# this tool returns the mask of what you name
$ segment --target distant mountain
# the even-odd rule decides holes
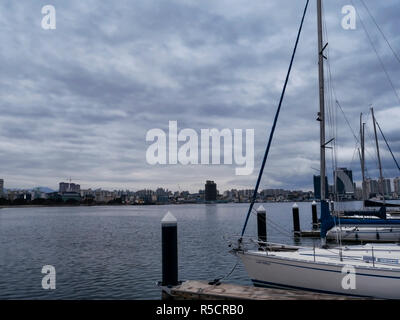
[[[39,190],[40,192],[47,193],[51,193],[56,192],[56,191],[50,188],[46,187],[37,187],[33,188],[30,188],[32,189],[26,188],[4,188],[5,191],[14,191],[31,190]]]
[[[38,187],[34,189],[38,189],[40,192],[47,193],[51,193],[56,192],[56,191],[50,188],[46,187]]]

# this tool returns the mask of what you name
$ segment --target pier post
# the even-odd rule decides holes
[[[313,229],[317,229],[318,227],[318,221],[317,208],[317,204],[314,200],[312,203],[312,223]]]
[[[265,209],[261,204],[257,210],[257,222],[258,236],[258,240],[264,242],[268,241],[267,240],[266,218],[266,211]],[[260,244],[260,248],[262,246],[265,246],[265,244]]]
[[[297,203],[295,203],[292,208],[293,220],[294,235],[296,236],[300,236],[301,231],[300,230],[299,210]]]
[[[164,217],[161,222],[162,236],[162,286],[174,286],[178,284],[178,257],[177,234],[177,221],[175,217],[168,211]]]

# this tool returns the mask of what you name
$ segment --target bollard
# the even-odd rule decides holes
[[[299,209],[297,203],[295,203],[292,208],[293,217],[293,221],[294,233],[296,235],[300,235],[300,226],[299,213]]]
[[[264,242],[268,241],[267,240],[266,220],[266,211],[265,209],[261,204],[257,210],[257,222],[258,236],[258,240]],[[260,244],[260,246],[265,246],[265,244]]]
[[[313,229],[317,229],[318,227],[318,221],[317,208],[317,204],[314,200],[312,203],[312,223]]]
[[[174,286],[178,284],[178,251],[177,240],[177,221],[175,217],[168,211],[164,217],[161,222],[162,232],[162,286]]]

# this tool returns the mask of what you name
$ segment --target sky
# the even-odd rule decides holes
[[[219,190],[254,188],[258,172],[282,89],[305,2],[298,0],[208,0],[196,1],[188,0],[50,1],[4,0],[0,5],[1,71],[0,78],[0,171],[6,188],[30,188],[43,185],[57,190],[59,182],[70,178],[84,188],[123,189],[135,190],[160,187],[195,192],[203,188],[206,180],[215,180]],[[325,1],[324,12],[332,86],[327,86],[327,105],[328,115],[327,139],[335,136],[337,166],[352,169],[356,182],[361,179],[360,168],[355,139],[342,113],[334,101],[338,100],[353,131],[358,132],[360,112],[364,113],[367,124],[367,167],[369,176],[378,177],[373,137],[373,130],[369,107],[374,107],[377,118],[396,156],[400,157],[400,104],[358,19],[355,31],[342,28],[342,6],[353,4],[351,0]],[[317,41],[316,3],[312,0],[307,14],[273,142],[260,187],[312,190],[312,174],[318,174],[319,152]],[[202,129],[254,129],[255,167],[252,175],[240,176],[235,174],[236,165],[150,165],[146,160],[146,151],[152,143],[146,141],[146,133],[155,127],[168,131],[168,121],[177,121],[178,129],[190,128],[198,132]],[[399,17],[400,6],[396,0],[375,1],[364,0],[395,51],[400,53]],[[359,0],[352,1],[364,23],[399,96],[400,94],[400,65]],[[394,178],[399,172],[380,138],[381,153],[385,177]],[[43,16],[41,10],[44,5],[53,5],[56,11],[56,29],[46,30],[41,27]],[[328,174],[332,174],[332,156],[328,149]]]

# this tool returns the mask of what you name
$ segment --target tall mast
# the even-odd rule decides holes
[[[363,200],[367,200],[365,174],[365,140],[364,136],[365,130],[365,123],[362,122],[362,112],[360,115],[360,138],[361,154],[360,161],[361,161],[362,181],[362,192]]]
[[[372,117],[374,126],[374,131],[376,144],[378,161],[379,167],[380,177],[380,181],[379,185],[380,187],[380,191],[383,197],[383,201],[385,204],[384,186],[384,182],[383,177],[381,160],[380,155],[379,145],[378,141],[376,125],[376,121],[373,108],[371,108]]]
[[[323,52],[324,48],[323,41],[322,11],[322,0],[317,0],[318,26],[318,37],[319,75],[319,97],[320,109],[319,113],[320,127],[320,174],[321,184],[320,182],[321,190],[321,201],[325,200],[327,195],[325,191],[326,189],[325,179],[326,175],[325,156],[325,109],[324,86],[324,59]]]
[[[366,123],[363,122],[362,127],[362,135],[363,139],[362,144],[363,142],[362,155],[363,161],[364,179],[364,183],[365,197],[366,201],[369,197],[369,195],[367,191],[366,175],[365,174],[366,170],[365,161],[365,129]]]

